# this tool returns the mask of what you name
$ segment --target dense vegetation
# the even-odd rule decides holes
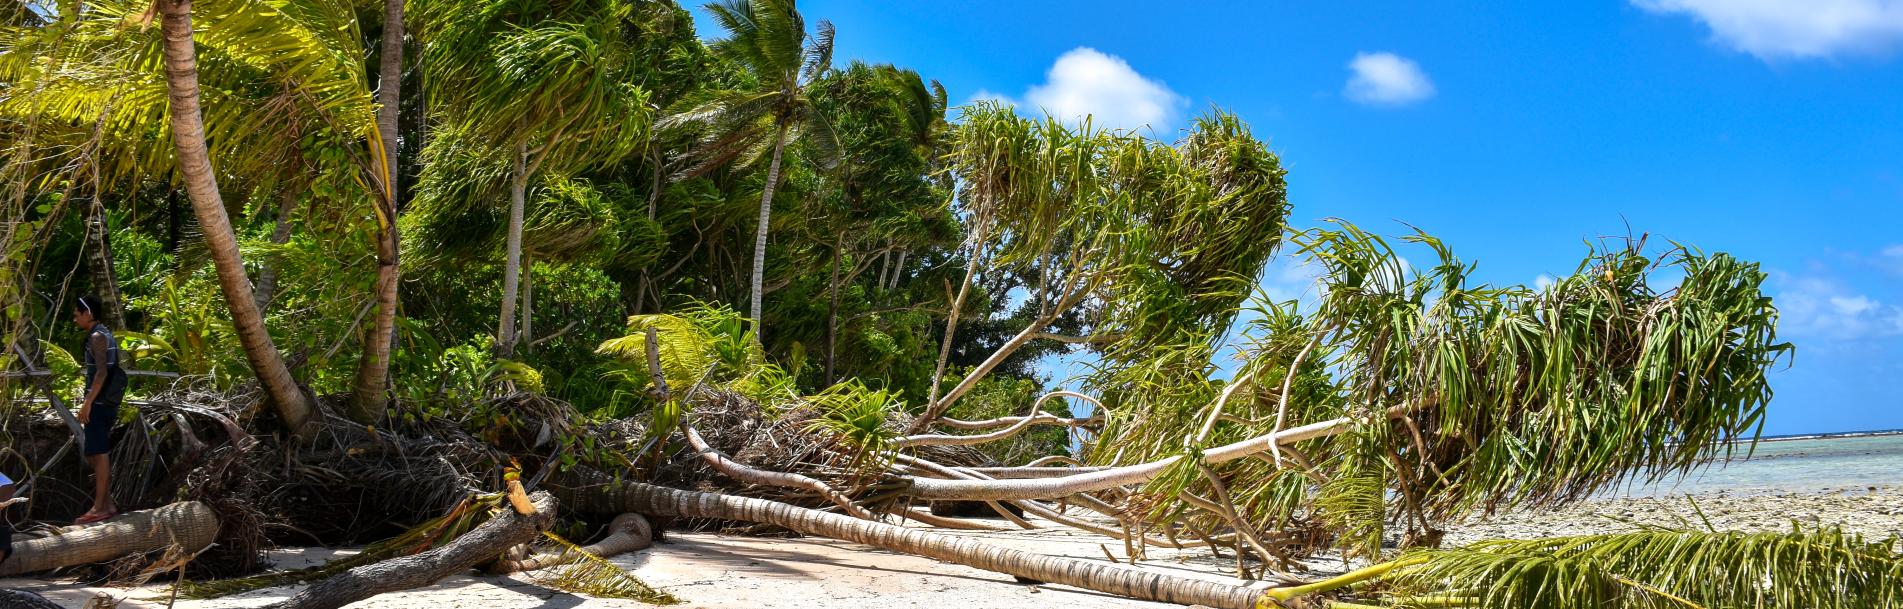
[[[89,0],[0,6],[1,293],[11,369],[53,368],[70,395],[78,330],[64,320],[76,295],[100,295],[137,368],[181,374],[178,384],[135,384],[138,396],[219,395],[272,413],[239,419],[294,446],[338,448],[453,431],[486,446],[455,464],[494,484],[512,457],[584,478],[595,469],[678,487],[700,485],[863,515],[917,513],[903,500],[985,500],[1121,537],[1132,556],[1149,543],[1219,545],[1256,560],[1238,573],[1281,580],[1279,601],[1303,595],[1400,605],[1595,606],[1572,598],[1658,603],[1669,591],[1729,604],[1843,575],[1855,599],[1894,599],[1903,560],[1827,532],[1736,539],[1717,534],[1435,550],[1444,523],[1472,510],[1567,503],[1632,477],[1681,475],[1754,438],[1771,393],[1763,372],[1787,353],[1756,264],[1689,248],[1647,249],[1643,239],[1589,250],[1575,274],[1542,289],[1478,284],[1448,247],[1425,233],[1402,237],[1432,261],[1410,268],[1384,239],[1341,220],[1316,229],[1288,227],[1287,175],[1274,151],[1236,115],[1210,109],[1169,142],[983,103],[952,108],[940,84],[902,66],[834,62],[832,26],[806,23],[790,0],[732,0],[708,6],[727,36],[703,42],[683,7],[664,1]],[[1842,544],[1864,561],[1831,573],[1766,565],[1717,589],[1686,585],[1687,572],[1728,569],[1723,562],[1614,560],[1612,547],[1661,556],[1670,542],[1734,549]],[[1319,301],[1308,307],[1257,295],[1256,280],[1278,254],[1320,269]],[[1379,563],[1377,570],[1304,586],[1286,571],[1329,549]],[[976,468],[1075,461],[1073,475],[999,480]],[[1055,515],[1040,500],[1069,497],[1114,519],[1108,526]],[[1057,354],[1084,354],[1092,369],[1078,378],[1049,378],[1038,365]],[[798,515],[771,523],[809,533],[855,535]],[[458,506],[455,484],[410,510]],[[3,393],[11,410],[32,388],[13,382]],[[969,437],[930,433],[945,428],[989,430]]]

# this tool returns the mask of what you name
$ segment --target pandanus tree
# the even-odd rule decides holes
[[[701,143],[689,153],[694,160],[681,175],[691,177],[722,166],[748,166],[763,158],[769,159],[760,198],[749,287],[749,318],[754,321],[756,338],[763,336],[761,324],[766,251],[775,190],[782,176],[782,165],[789,143],[805,142],[815,165],[828,168],[838,160],[838,138],[826,116],[817,111],[811,97],[817,81],[831,69],[833,29],[830,23],[822,20],[811,34],[792,0],[728,0],[707,5],[709,12],[729,36],[712,44],[713,50],[739,64],[757,82],[752,88],[711,92],[690,101],[685,109],[663,119],[657,126],[667,128],[694,126],[702,130]]]
[[[640,68],[631,52],[635,6],[618,0],[599,0],[551,5],[498,0],[429,0],[417,3],[413,21],[419,42],[431,123],[439,135],[426,145],[417,205],[437,228],[456,231],[455,219],[481,213],[494,195],[506,193],[508,199],[497,351],[507,358],[518,342],[517,308],[520,301],[525,213],[531,180],[543,171],[562,176],[614,163],[639,151],[651,116],[647,93],[633,78]]]
[[[1776,311],[1762,291],[1763,271],[1726,255],[1676,248],[1650,256],[1635,243],[1590,252],[1576,273],[1540,290],[1474,284],[1471,269],[1439,241],[1420,233],[1406,238],[1433,251],[1432,267],[1410,268],[1382,238],[1341,223],[1294,235],[1294,242],[1320,273],[1321,302],[1305,313],[1294,303],[1262,303],[1243,338],[1245,361],[1232,382],[1218,382],[1214,343],[1185,321],[1174,344],[1151,340],[1147,354],[1107,352],[1102,369],[1088,378],[1104,410],[1103,428],[1083,448],[1095,467],[1020,478],[990,478],[1031,472],[936,465],[914,449],[929,445],[994,441],[1035,422],[1025,417],[986,423],[1002,432],[959,436],[839,431],[841,441],[885,456],[867,461],[907,484],[902,493],[919,499],[1007,501],[1052,520],[1124,537],[1133,545],[1226,545],[1258,558],[1279,585],[1269,588],[1210,588],[1188,581],[1146,581],[1134,591],[1121,575],[962,542],[894,532],[742,499],[688,496],[648,487],[620,488],[618,501],[661,513],[755,520],[1035,578],[1059,574],[1075,585],[1148,598],[1224,606],[1439,606],[1470,607],[1751,605],[1776,602],[1842,607],[1881,606],[1896,599],[1902,562],[1886,540],[1870,542],[1829,529],[1773,533],[1662,530],[1438,549],[1438,526],[1470,511],[1562,505],[1633,479],[1666,480],[1727,456],[1755,434],[1771,394],[1764,374],[1791,349],[1775,335]],[[1328,547],[1373,564],[1337,578],[1309,582],[1278,571]],[[1124,531],[1064,517],[1039,500],[1058,499],[1125,519]],[[676,338],[668,363],[670,383],[691,383],[697,366]],[[1390,525],[1405,531],[1403,551],[1383,549]],[[1676,286],[1655,288],[1658,277],[1679,277]],[[1169,330],[1167,320],[1149,320],[1151,331]],[[603,345],[607,352],[639,343]]]
[[[942,375],[963,306],[977,274],[985,270],[1025,273],[1035,283],[1028,289],[1038,314],[941,397],[935,380],[922,415],[908,429],[920,432],[1007,358],[1032,340],[1053,340],[1079,344],[1138,345],[1165,339],[1170,324],[1193,328],[1224,328],[1236,305],[1280,243],[1288,208],[1283,172],[1276,157],[1233,116],[1218,112],[1198,119],[1188,136],[1172,147],[1129,134],[1095,131],[1088,122],[1072,127],[1054,120],[1030,121],[1001,105],[985,102],[968,108],[954,136],[950,165],[962,184],[960,200],[970,232],[965,248],[966,275],[948,315],[937,373]],[[1050,334],[1050,325],[1090,302],[1084,337]]]

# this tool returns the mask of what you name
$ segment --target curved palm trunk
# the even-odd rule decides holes
[[[1234,609],[1253,609],[1262,597],[1262,592],[1248,587],[1137,570],[1096,562],[1038,555],[955,536],[848,517],[766,500],[680,490],[629,482],[614,485],[601,475],[562,474],[566,479],[554,490],[563,502],[585,511],[622,512],[693,518],[712,518],[772,524],[805,534],[853,542],[1040,581],[1071,586],[1145,600]]]
[[[763,189],[759,212],[751,275],[749,313],[754,325],[756,341],[764,342],[762,311],[764,268],[772,198],[780,175],[783,152],[788,129],[782,124],[777,131],[773,152],[768,171],[766,183]]]
[[[191,0],[159,0],[163,17],[164,57],[170,103],[170,123],[177,155],[177,163],[210,252],[237,333],[251,367],[289,430],[302,435],[312,415],[312,403],[296,384],[267,331],[246,276],[235,234],[230,224],[209,160],[200,108],[194,44],[192,39]]]
[[[500,314],[500,326],[496,348],[498,355],[505,358],[512,357],[516,338],[515,318],[520,276],[522,240],[527,179],[526,158],[526,143],[518,143],[514,156],[510,193],[510,211],[506,245],[502,300]]]
[[[397,140],[404,31],[403,0],[385,0],[385,14],[377,95],[378,109],[376,120],[379,136],[381,183],[379,196],[373,203],[377,208],[378,227],[375,236],[377,244],[376,314],[366,337],[356,373],[351,404],[348,414],[353,420],[367,423],[376,420],[383,412],[389,397],[388,369],[394,338],[394,323],[399,291],[399,247],[395,213],[400,187],[397,166]]]

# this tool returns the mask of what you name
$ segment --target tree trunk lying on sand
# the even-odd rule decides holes
[[[614,519],[609,526],[609,534],[596,543],[580,548],[585,553],[605,559],[650,547],[653,541],[652,528],[647,519],[640,514],[624,513]],[[575,562],[580,557],[570,551],[551,554],[538,554],[521,558],[510,558],[497,561],[488,568],[490,574],[505,574],[547,568]]]
[[[1045,556],[992,545],[965,538],[848,517],[766,500],[681,490],[629,482],[615,484],[600,474],[563,473],[550,487],[576,510],[596,512],[633,512],[651,515],[722,519],[774,524],[800,533],[854,542],[1034,580],[1083,588],[1137,599],[1230,609],[1253,609],[1264,596],[1261,589],[1135,570],[1088,561]],[[1270,601],[1262,606],[1279,606]]]
[[[130,555],[160,551],[176,545],[186,552],[197,552],[213,543],[219,529],[219,521],[209,506],[196,502],[180,502],[149,510],[128,513],[105,523],[64,529],[62,533],[45,537],[14,540],[14,554],[0,564],[0,576],[42,571],[68,566],[108,561]]]
[[[491,520],[441,547],[416,554],[357,567],[309,586],[288,600],[268,606],[269,609],[333,609],[380,594],[426,586],[494,559],[509,549],[533,540],[552,525],[555,517],[556,500],[544,492],[538,492],[531,496],[536,514],[523,516],[510,509],[503,509]]]

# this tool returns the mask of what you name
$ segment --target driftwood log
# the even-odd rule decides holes
[[[487,522],[441,547],[416,554],[357,567],[323,580],[304,589],[291,598],[268,607],[272,609],[333,609],[380,594],[426,586],[495,559],[509,549],[532,541],[551,526],[555,518],[556,500],[544,491],[530,495],[536,513],[526,516],[505,508]]]
[[[219,530],[219,521],[211,508],[199,502],[180,502],[145,511],[132,512],[103,523],[61,529],[57,534],[29,539],[16,538],[13,544],[14,554],[0,564],[0,575],[30,573],[68,566],[109,561],[126,556],[161,551],[176,545],[184,552],[194,553],[212,544]]]

